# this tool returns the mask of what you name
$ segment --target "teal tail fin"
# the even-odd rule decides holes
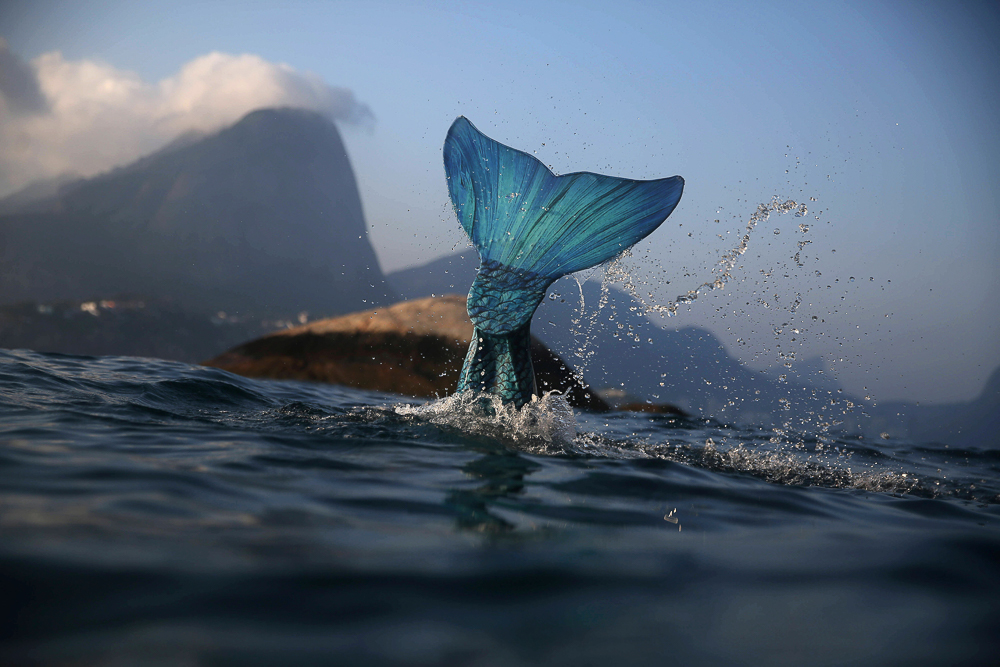
[[[557,176],[536,158],[487,138],[462,116],[452,124],[444,144],[444,160],[450,196],[458,218],[480,255],[481,265],[469,295],[468,310],[476,330],[459,385],[459,391],[470,389],[496,394],[519,406],[527,402],[535,390],[529,355],[520,347],[530,339],[528,329],[533,314],[550,284],[560,277],[598,265],[618,255],[655,230],[675,208],[683,191],[683,179],[678,176],[644,182],[583,172]]]

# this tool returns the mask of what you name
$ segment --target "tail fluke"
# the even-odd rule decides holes
[[[468,310],[476,330],[459,385],[459,391],[470,389],[493,393],[519,406],[529,401],[535,386],[528,353],[520,348],[529,338],[530,319],[551,283],[563,276],[610,260],[655,230],[675,208],[681,196],[684,180],[678,176],[650,181],[638,181],[582,172],[556,176],[536,158],[487,138],[462,116],[452,124],[444,143],[444,160],[450,196],[460,222],[480,254],[481,266],[469,294]]]
[[[682,194],[683,180],[680,176],[648,181],[638,181],[582,172],[557,176],[535,157],[499,143],[483,135],[465,117],[459,117],[450,128],[444,146],[444,159],[450,195],[461,224],[484,260],[491,260],[516,270],[526,270],[555,279],[608,261],[655,230],[673,211]]]

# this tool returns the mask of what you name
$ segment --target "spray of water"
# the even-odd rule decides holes
[[[931,481],[921,479],[916,475],[884,465],[880,467],[854,461],[850,449],[837,447],[807,454],[791,443],[774,437],[762,440],[760,435],[738,429],[718,430],[719,442],[710,436],[700,443],[679,430],[675,437],[664,439],[618,439],[591,432],[580,433],[572,444],[571,452],[589,456],[626,459],[651,458],[666,460],[725,473],[748,474],[775,484],[799,486],[815,486],[887,493],[908,493],[933,497],[939,494]]]
[[[457,394],[421,405],[402,404],[376,410],[369,418],[375,419],[387,409],[401,417],[496,441],[513,451],[539,455],[563,455],[619,459],[661,459],[720,472],[754,476],[775,484],[849,489],[888,493],[908,493],[933,497],[942,493],[933,484],[911,473],[892,469],[884,460],[880,466],[852,461],[852,452],[847,445],[827,448],[819,447],[809,453],[780,437],[777,430],[769,437],[755,430],[734,427],[682,424],[663,432],[661,437],[628,435],[618,432],[578,431],[578,421],[564,396],[549,393],[520,409],[501,403],[494,395]],[[698,441],[708,431],[714,431],[713,436]]]
[[[666,303],[656,303],[646,299],[639,293],[626,262],[631,255],[629,251],[624,252],[606,266],[604,283],[619,284],[623,290],[640,304],[646,314],[655,314],[672,318],[677,312],[680,305],[691,304],[701,295],[710,291],[722,289],[733,277],[733,271],[737,263],[747,250],[752,234],[756,227],[764,223],[775,213],[780,215],[795,211],[796,218],[808,215],[808,208],[806,204],[775,197],[768,203],[761,203],[748,220],[744,233],[739,244],[722,255],[713,270],[714,279],[707,281]],[[805,246],[799,245],[799,251]]]
[[[547,392],[543,397],[536,397],[520,409],[511,404],[504,404],[497,395],[463,392],[421,405],[398,405],[393,408],[396,414],[459,430],[470,434],[490,437],[521,450],[538,453],[561,451],[572,443],[577,434],[577,423],[573,410],[564,396],[556,392]]]

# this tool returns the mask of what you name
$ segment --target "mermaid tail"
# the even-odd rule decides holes
[[[494,394],[520,408],[537,393],[530,358],[530,320],[550,285],[560,277],[598,265],[622,253],[657,228],[675,208],[681,196],[684,180],[678,176],[646,182],[581,172],[557,176],[532,156],[494,141],[479,132],[466,118],[458,117],[452,125],[444,143],[444,161],[450,196],[459,221],[480,254],[481,264],[468,296],[468,313],[476,329],[459,380],[458,392],[469,390]]]

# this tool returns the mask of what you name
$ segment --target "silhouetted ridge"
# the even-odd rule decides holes
[[[144,159],[65,189],[50,200],[0,215],[0,303],[98,297],[125,291],[176,300],[187,307],[267,315],[309,311],[318,315],[344,312],[386,301],[386,287],[368,236],[355,178],[337,127],[325,117],[310,111],[286,108],[255,110],[232,126],[204,138],[184,137]]]

